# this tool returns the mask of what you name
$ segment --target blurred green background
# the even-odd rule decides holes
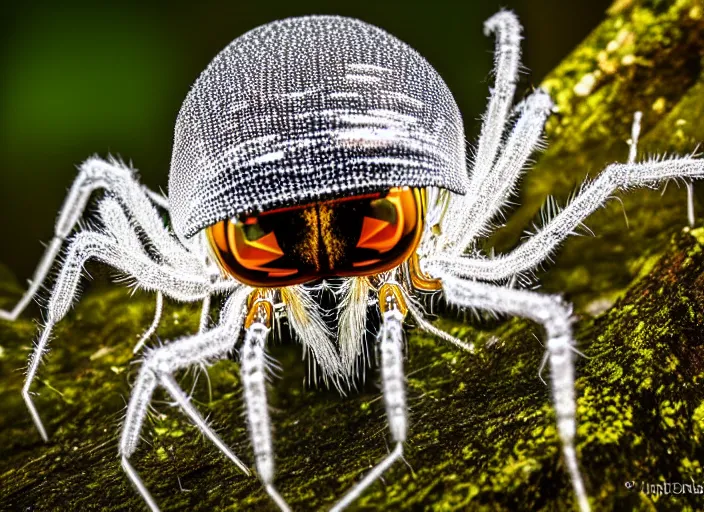
[[[0,42],[0,214],[0,262],[7,264],[22,279],[29,277],[43,250],[39,243],[52,237],[53,222],[68,187],[76,175],[76,165],[92,154],[116,154],[138,167],[144,183],[155,188],[166,187],[175,117],[190,85],[214,55],[238,35],[271,20],[303,14],[332,13],[355,17],[379,26],[410,44],[429,60],[448,83],[463,113],[468,137],[471,141],[478,131],[478,119],[483,111],[490,81],[493,42],[482,35],[482,22],[501,7],[516,10],[525,28],[523,65],[531,71],[522,77],[521,91],[535,84],[599,23],[610,0],[574,0],[434,1],[420,2],[277,0],[214,2],[187,2],[182,0],[150,6],[125,2],[113,6],[76,4],[3,7]]]

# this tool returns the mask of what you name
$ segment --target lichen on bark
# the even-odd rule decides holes
[[[539,274],[544,291],[563,293],[576,304],[575,332],[580,350],[588,357],[577,359],[578,428],[577,449],[594,509],[700,509],[704,496],[693,494],[655,496],[627,489],[625,483],[695,482],[703,486],[704,434],[704,350],[701,329],[704,312],[704,228],[686,229],[685,190],[671,185],[665,194],[638,190],[622,196],[629,227],[618,202],[612,202],[586,222],[597,236],[571,238],[555,256],[555,264]],[[407,466],[399,463],[354,506],[358,509],[506,510],[521,509],[553,510],[574,507],[573,495],[561,457],[549,390],[536,375],[543,353],[540,328],[519,318],[488,322],[448,315],[436,320],[437,325],[475,344],[475,353],[465,353],[409,328],[408,390],[411,406],[411,430],[406,449]],[[132,296],[120,286],[93,285],[72,313],[57,326],[51,352],[35,386],[37,404],[51,435],[50,443],[42,443],[21,400],[22,371],[37,330],[30,311],[15,323],[0,322],[0,508],[15,510],[139,510],[143,505],[120,470],[116,451],[119,425],[136,371],[131,348],[152,317],[153,299],[143,294]],[[704,94],[700,62],[704,45],[704,3],[695,0],[659,1],[618,0],[605,21],[542,82],[558,106],[546,129],[549,146],[526,175],[516,209],[490,243],[500,250],[510,250],[549,194],[564,200],[588,173],[593,176],[611,161],[624,161],[633,111],[645,112],[640,153],[690,152],[704,139]],[[272,351],[284,370],[270,388],[280,491],[297,511],[327,508],[388,450],[383,406],[373,382],[346,396],[302,386],[305,364],[296,345],[272,345]],[[274,510],[255,477],[246,478],[200,437],[188,421],[159,394],[156,410],[145,427],[144,440],[133,461],[164,510]],[[237,363],[227,360],[209,369],[212,395],[201,376],[193,399],[211,419],[229,445],[246,461],[252,461],[242,410]],[[167,340],[197,330],[198,314],[194,306],[169,305],[158,337]],[[0,270],[0,306],[7,307],[18,299],[22,290],[6,269]]]

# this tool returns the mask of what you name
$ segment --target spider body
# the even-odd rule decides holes
[[[264,489],[283,511],[290,508],[275,486],[274,449],[266,386],[266,348],[275,311],[283,311],[291,328],[326,380],[342,388],[360,369],[370,301],[381,318],[377,339],[383,398],[393,449],[333,507],[336,512],[347,507],[401,457],[409,428],[403,367],[405,317],[412,317],[418,327],[459,348],[471,350],[471,345],[439,330],[426,320],[416,298],[422,293],[440,291],[449,305],[527,318],[542,326],[564,465],[581,511],[590,509],[575,450],[576,419],[571,308],[561,298],[514,286],[517,277],[533,271],[588,216],[615,192],[633,187],[654,187],[672,178],[703,178],[704,161],[687,157],[636,163],[636,145],[641,119],[636,115],[628,162],[609,166],[548,223],[511,252],[490,259],[478,248],[516,185],[532,152],[539,148],[542,129],[553,103],[540,89],[512,109],[520,52],[520,24],[511,12],[501,12],[486,21],[485,32],[496,35],[496,80],[473,159],[467,168],[461,120],[454,100],[439,76],[421,56],[391,35],[360,21],[328,16],[298,18],[266,24],[237,39],[214,59],[188,94],[176,123],[168,200],[140,185],[130,168],[95,158],[85,161],[57,219],[55,235],[37,268],[32,284],[12,311],[0,311],[0,318],[15,319],[33,298],[97,188],[108,191],[99,206],[100,230],[79,230],[70,238],[46,311],[46,317],[29,364],[23,396],[41,436],[49,439],[29,391],[55,324],[65,316],[76,296],[83,265],[89,259],[101,260],[133,279],[137,286],[156,293],[156,317],[135,348],[136,353],[159,325],[164,295],[178,302],[203,302],[200,331],[146,350],[128,405],[118,450],[124,472],[152,511],[159,508],[129,460],[135,455],[154,390],[161,386],[204,435],[248,476],[250,470],[210,427],[173,377],[176,372],[236,355],[241,365],[241,382],[255,465]],[[337,333],[331,332],[310,282],[333,276],[342,279],[337,310]],[[211,324],[209,314],[212,297],[225,297],[217,323]],[[157,209],[169,212],[173,233],[165,226]]]

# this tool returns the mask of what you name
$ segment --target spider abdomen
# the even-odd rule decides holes
[[[208,226],[229,218],[250,215],[285,207],[385,191],[395,187],[439,187],[463,194],[466,188],[465,145],[461,115],[447,86],[426,60],[406,44],[382,30],[358,20],[334,16],[313,16],[277,21],[257,28],[232,41],[211,63],[194,84],[177,118],[169,186],[170,214],[177,235],[188,238]]]

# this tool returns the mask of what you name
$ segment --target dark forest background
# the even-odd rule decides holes
[[[429,60],[449,85],[464,116],[469,141],[476,135],[490,84],[493,41],[483,36],[482,22],[501,7],[515,10],[525,27],[523,91],[535,84],[602,20],[609,0],[541,0],[392,2],[363,0],[342,2],[306,0],[291,1],[275,0],[216,2],[189,2],[178,0],[168,4],[148,6],[127,2],[111,5],[45,5],[4,7],[0,27],[0,262],[5,263],[22,279],[29,277],[41,253],[40,242],[51,238],[54,219],[66,192],[76,174],[75,166],[92,154],[114,154],[134,163],[146,184],[157,189],[167,184],[174,119],[189,87],[211,58],[234,38],[252,28],[275,19],[305,14],[328,13],[356,17],[381,27],[410,44]]]

